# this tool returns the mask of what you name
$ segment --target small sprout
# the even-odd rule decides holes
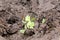
[[[42,20],[42,24],[43,24],[47,21],[46,20],[44,17]]]
[[[25,28],[19,31],[24,34],[27,29],[33,29],[34,27],[34,22],[35,18],[32,18],[32,21],[31,18],[28,14],[23,21],[22,19],[22,23],[23,22],[25,26],[23,27]]]
[[[23,29],[19,31],[21,32],[19,33],[23,33],[24,34],[25,33],[25,29]]]
[[[35,20],[34,16],[32,19],[28,14],[25,18],[24,24],[26,21],[26,23],[24,28],[27,29],[28,28],[29,29],[33,29],[34,25],[34,20]],[[27,23],[27,21],[28,21],[28,22]]]

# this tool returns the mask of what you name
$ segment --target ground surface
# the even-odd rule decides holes
[[[0,0],[0,40],[60,40],[60,0]],[[29,30],[27,30],[27,34],[25,35],[22,34],[18,31],[23,27],[22,20],[26,15],[30,15],[32,18],[33,16],[36,17],[37,21],[36,19],[35,24],[33,31]],[[46,19],[46,23],[42,24],[41,22],[44,17]]]

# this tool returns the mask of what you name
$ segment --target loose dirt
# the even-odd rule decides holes
[[[0,40],[60,40],[60,0],[0,0]],[[26,15],[30,15],[31,17],[35,17],[36,18],[35,25],[33,30],[26,30],[26,33],[25,34],[21,34],[20,31],[24,26],[22,22],[22,20]],[[41,22],[44,17],[46,20],[46,21],[43,25]]]

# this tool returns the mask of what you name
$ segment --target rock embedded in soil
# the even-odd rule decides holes
[[[36,33],[32,30],[26,30],[26,31],[24,35],[31,36],[35,34]]]
[[[13,26],[12,24],[7,32],[12,34],[13,33],[17,32],[20,28],[19,27],[17,24],[13,24]]]
[[[8,20],[7,18],[7,23],[10,24],[18,23],[16,22],[19,21],[19,18],[15,16],[10,17]]]

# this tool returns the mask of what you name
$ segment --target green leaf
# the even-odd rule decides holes
[[[34,22],[31,22],[31,21],[27,23],[27,28],[32,29],[33,29],[34,25]]]
[[[27,28],[31,28],[30,27],[31,22],[29,22],[25,25],[27,25]]]
[[[28,14],[25,18],[25,21],[30,21],[30,16]]]
[[[20,29],[20,33],[23,33],[24,35],[25,31],[23,28],[21,31]]]
[[[30,27],[30,29],[33,29],[34,27],[34,22],[31,22]]]
[[[46,19],[43,19],[42,21],[43,25],[46,21]]]
[[[35,20],[35,18],[32,18],[32,21],[30,20],[30,16],[28,15],[25,17],[25,21],[22,21],[23,23],[25,23],[24,29],[20,30],[21,33],[24,33],[26,29],[28,28],[28,29],[33,29],[34,28],[34,20]],[[33,22],[32,21],[33,21]],[[25,29],[25,30],[24,30]]]

